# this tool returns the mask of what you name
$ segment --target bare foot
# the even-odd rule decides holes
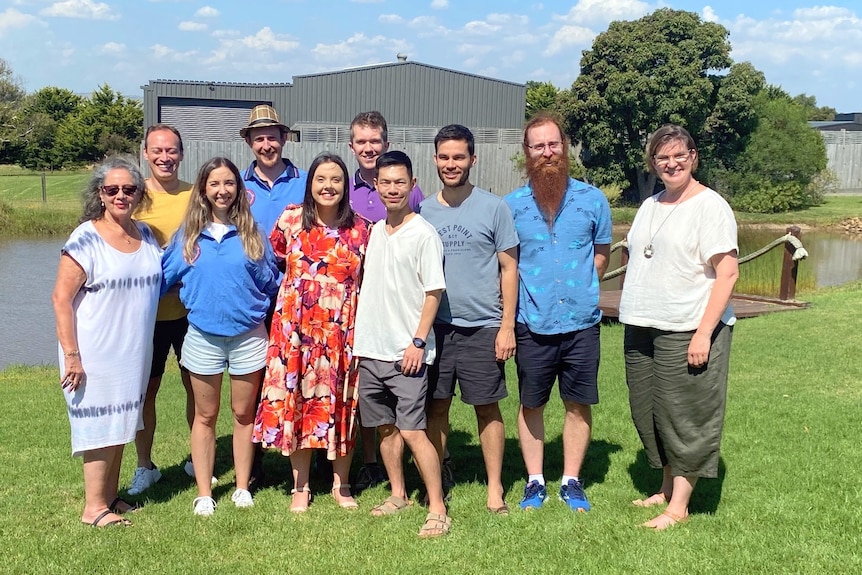
[[[684,523],[688,520],[689,516],[687,513],[684,515],[679,515],[666,511],[649,521],[645,522],[640,526],[660,531],[665,530],[678,524]]]
[[[659,491],[661,492],[656,493],[645,499],[637,499],[632,501],[632,505],[639,507],[649,507],[657,505],[663,505],[668,503],[669,497],[664,494],[666,493]]]

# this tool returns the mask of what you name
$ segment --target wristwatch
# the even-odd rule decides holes
[[[415,347],[420,349],[424,349],[426,346],[426,341],[422,339],[417,337],[418,338],[414,338],[412,342]]]

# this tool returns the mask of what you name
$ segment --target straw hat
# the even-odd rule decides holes
[[[277,113],[273,107],[269,105],[257,105],[252,110],[249,117],[248,125],[240,130],[240,136],[245,139],[250,129],[254,128],[263,127],[276,126],[280,128],[284,131],[288,130],[287,126],[281,123]]]

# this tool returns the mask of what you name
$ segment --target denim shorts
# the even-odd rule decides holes
[[[190,324],[183,343],[181,358],[181,365],[194,374],[206,376],[222,373],[227,368],[230,375],[246,375],[262,369],[266,362],[268,339],[265,327],[261,324],[247,332],[236,336],[218,336],[202,332]]]

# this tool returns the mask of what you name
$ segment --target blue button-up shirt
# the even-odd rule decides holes
[[[594,245],[611,244],[612,230],[609,205],[603,193],[594,187],[570,178],[569,184],[554,221],[553,230],[549,228],[533,197],[529,184],[510,193],[504,198],[511,208],[520,242],[519,265],[519,291],[517,321],[525,324],[531,332],[546,335],[569,333],[590,327],[601,321],[601,312],[598,307],[599,297],[599,282],[594,260]]]
[[[256,174],[255,169],[258,161],[253,161],[243,175],[252,214],[255,220],[263,229],[267,239],[277,220],[287,205],[294,204],[302,204],[304,198],[307,176],[306,172],[296,167],[289,159],[283,158],[285,168],[281,175],[273,182],[272,188]]]

